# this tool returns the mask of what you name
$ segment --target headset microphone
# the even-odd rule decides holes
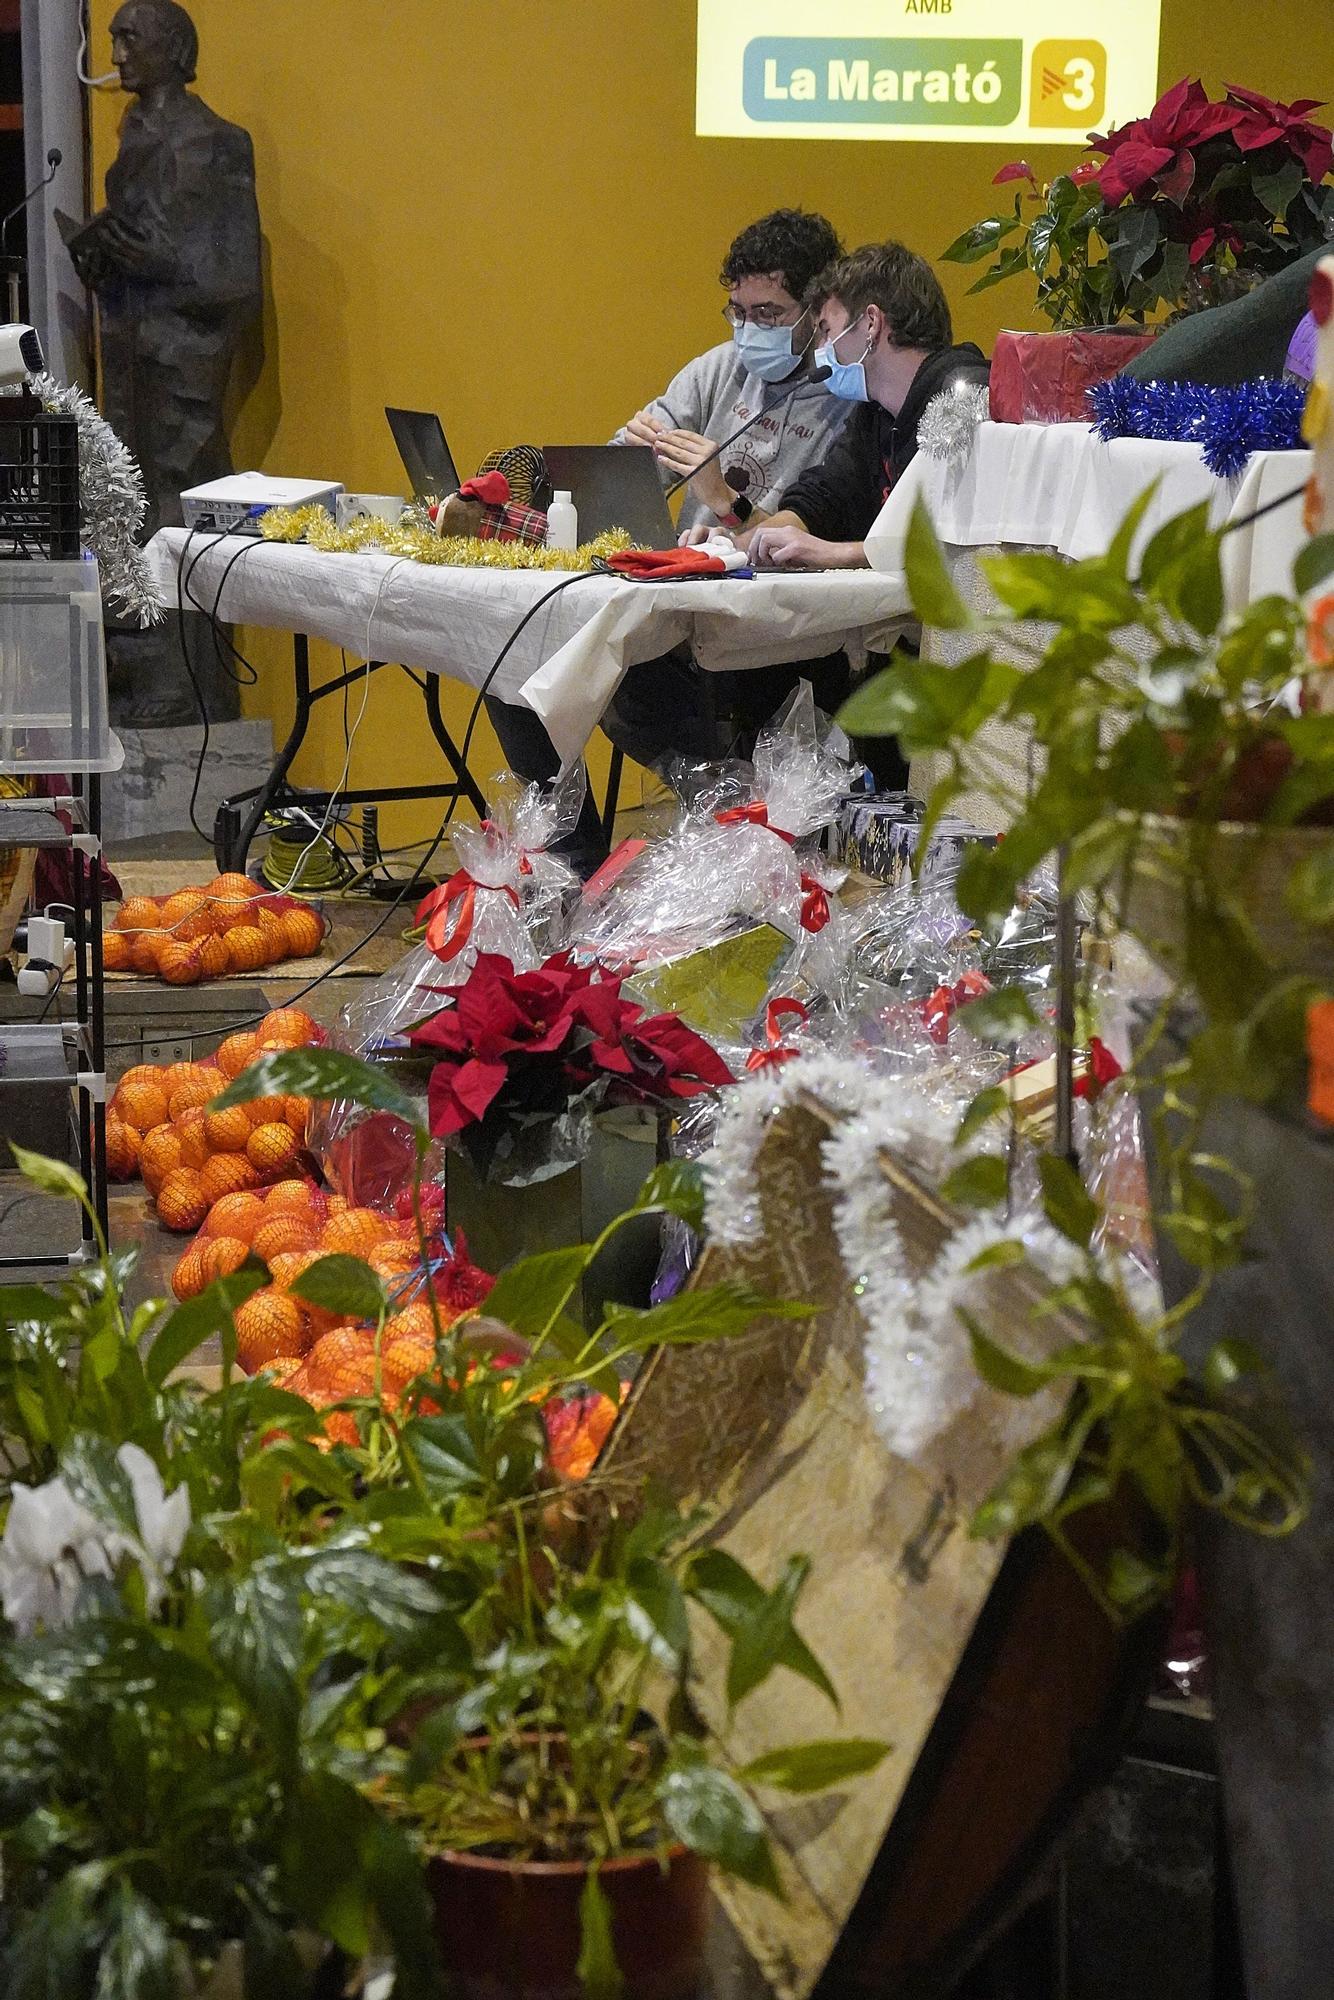
[[[688,473],[678,476],[665,489],[665,497],[669,498],[695,477],[697,473],[713,462],[726,451],[756,423],[770,412],[762,408],[734,432],[720,443]],[[812,368],[798,387],[803,387],[808,383],[820,383],[828,380],[833,371],[828,366],[821,365]],[[798,392],[795,386],[788,398],[788,409]]]

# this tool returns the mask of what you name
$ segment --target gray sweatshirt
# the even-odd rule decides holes
[[[793,381],[767,384],[744,369],[734,343],[729,340],[689,362],[673,379],[662,396],[647,404],[647,412],[664,424],[722,441],[761,408],[767,413],[720,459],[725,476],[735,467],[749,474],[749,484],[735,483],[755,509],[775,511],[782,493],[806,468],[821,463],[840,432],[852,406],[800,375]],[[714,515],[686,487],[678,524],[680,530],[713,525]],[[675,476],[664,466],[660,468],[665,485]],[[623,427],[611,441],[617,444],[626,442]]]

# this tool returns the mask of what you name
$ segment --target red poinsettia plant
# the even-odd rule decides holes
[[[1334,159],[1334,137],[1311,118],[1317,99],[1283,104],[1237,85],[1228,86],[1223,100],[1211,100],[1199,80],[1182,79],[1143,117],[1088,140],[1090,158],[1043,186],[1025,160],[1010,162],[994,176],[994,184],[1018,183],[1012,214],[992,217],[964,232],[944,253],[946,259],[964,264],[997,258],[971,289],[976,292],[1026,269],[1037,278],[1039,308],[1058,328],[1097,327],[1144,320],[1164,308],[1173,316],[1232,298],[1334,236],[1334,188],[1326,184]]]
[[[412,1045],[435,1059],[427,1090],[431,1133],[464,1149],[478,1173],[491,1179],[534,1178],[567,1164],[582,1148],[593,1112],[618,1105],[664,1107],[733,1081],[731,1072],[710,1044],[671,1013],[649,1016],[623,994],[621,978],[596,965],[577,965],[568,954],[555,955],[534,971],[516,973],[506,958],[483,953],[448,1004],[412,1031]]]

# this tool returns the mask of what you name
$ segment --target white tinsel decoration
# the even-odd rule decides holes
[[[104,600],[111,610],[146,627],[162,621],[163,608],[152,584],[138,536],[148,505],[142,470],[133,456],[82,390],[61,384],[48,373],[33,377],[32,388],[49,414],[73,416],[78,425],[81,519],[83,538],[97,558]]]
[[[953,469],[961,469],[972,453],[977,425],[989,418],[989,390],[986,385],[957,381],[936,395],[927,405],[918,424],[918,447],[929,457],[942,460]]]

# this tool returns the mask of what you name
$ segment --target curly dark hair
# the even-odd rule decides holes
[[[801,300],[818,272],[843,255],[842,245],[834,228],[823,216],[794,209],[780,209],[746,226],[731,243],[720,273],[720,283],[729,288],[746,277],[778,275],[793,298]]]
[[[818,311],[830,297],[839,300],[853,322],[871,304],[877,305],[887,317],[891,346],[931,352],[950,347],[953,339],[950,309],[941,285],[926,260],[902,244],[892,241],[863,246],[829,264],[812,282],[805,295],[805,304]]]

